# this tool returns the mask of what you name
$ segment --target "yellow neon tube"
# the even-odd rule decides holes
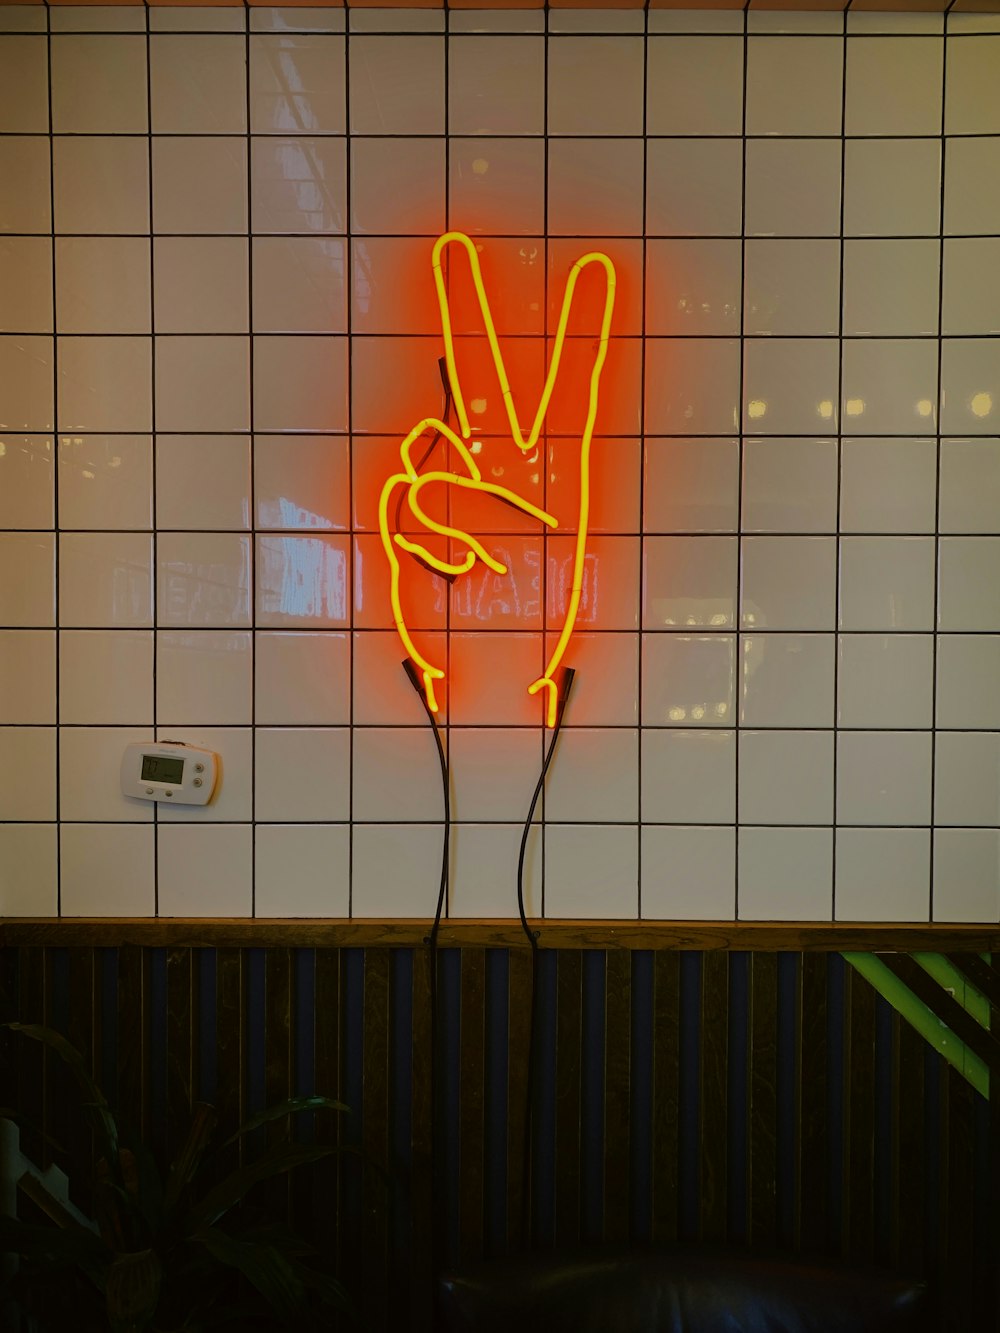
[[[577,281],[585,268],[595,264],[603,267],[606,283],[601,329],[589,381],[587,412],[580,443],[580,494],[570,598],[562,629],[542,675],[527,687],[531,696],[545,690],[546,726],[555,726],[559,696],[554,674],[562,661],[576,624],[580,605],[590,512],[590,451],[599,403],[600,383],[607,356],[616,290],[616,272],[610,257],[600,252],[587,253],[575,262],[568,276],[545,382],[530,428],[526,434],[518,417],[481,270],[478,253],[471,239],[461,232],[447,232],[436,241],[432,254],[432,268],[439,306],[448,376],[461,436],[437,418],[427,417],[416,425],[399,445],[403,472],[389,476],[383,487],[378,511],[381,539],[390,567],[390,596],[395,625],[408,655],[420,669],[429,708],[438,711],[433,682],[444,678],[444,672],[425,659],[414,643],[407,626],[400,598],[400,567],[396,546],[450,579],[471,571],[477,559],[499,574],[507,570],[473,535],[433,520],[422,508],[418,494],[425,484],[435,481],[496,496],[550,527],[558,527],[556,518],[504,487],[485,482],[465,441],[472,434],[456,361],[450,306],[442,263],[445,249],[457,244],[468,257],[473,282],[513,440],[522,453],[536,447],[558,377]],[[415,521],[428,531],[469,547],[461,561],[447,561],[435,556],[423,545],[389,530],[389,499],[398,485],[405,485],[408,506]],[[410,453],[415,440],[431,429],[449,440],[468,472],[468,476],[438,471],[418,475]]]

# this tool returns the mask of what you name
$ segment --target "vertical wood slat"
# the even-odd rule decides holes
[[[293,983],[291,949],[276,947],[267,949],[265,956],[264,1029],[264,1085],[265,1107],[288,1101],[294,1092]],[[287,1175],[270,1182],[265,1194],[279,1216],[284,1219],[288,1213],[291,1196],[291,1181]],[[274,1121],[268,1127],[267,1140],[270,1147],[296,1133],[296,1125],[293,1119]]]
[[[390,960],[388,948],[372,948],[365,951],[363,1015],[363,1110],[362,1145],[365,1158],[362,1175],[363,1214],[361,1227],[363,1288],[366,1318],[374,1327],[383,1327],[386,1317],[388,1262],[388,1201],[386,1176],[379,1173],[379,1168],[387,1174],[389,1165],[389,994]]]
[[[197,1034],[194,1012],[194,966],[193,951],[189,948],[168,949],[166,962],[167,976],[167,1054],[166,1087],[168,1112],[167,1137],[168,1149],[171,1155],[183,1140],[190,1122],[195,1082],[194,1064]]]
[[[748,1172],[748,1234],[753,1244],[770,1245],[774,1243],[777,1229],[776,1190],[777,1050],[777,956],[773,953],[754,953],[750,960],[750,995],[748,1073],[749,1118],[747,1150]]]
[[[482,948],[466,948],[461,951],[461,1005],[460,1022],[459,1231],[462,1263],[482,1258],[484,1233],[485,1055],[486,1022],[485,1015],[486,950]]]
[[[558,1246],[572,1246],[579,1242],[580,1236],[581,1059],[582,1049],[582,958],[580,952],[560,950],[556,955],[557,985],[555,1095],[555,1239]]]
[[[631,1002],[632,955],[630,951],[612,949],[605,952],[605,983],[604,1186],[604,1239],[611,1242],[622,1243],[628,1239],[630,1220],[630,1192],[629,1188],[631,1155],[630,1126]]]
[[[991,1077],[990,1086],[989,1157],[989,1198],[994,1202],[1000,1199],[1000,1087],[997,1080]],[[993,1263],[992,1267],[989,1296],[989,1322],[995,1327],[1000,1327],[1000,1264]],[[993,1206],[989,1211],[989,1233],[986,1238],[987,1252],[995,1256],[1000,1253],[1000,1208]],[[994,993],[1000,991],[1000,954],[993,953],[990,964],[995,982]],[[1000,1034],[1000,1005],[991,1005],[990,1019],[992,1032]]]
[[[966,1327],[983,1327],[982,1310],[976,1308],[977,1291],[974,1258],[975,1227],[974,1222],[975,1170],[974,1091],[959,1071],[948,1065],[943,1071],[943,1095],[947,1100],[947,1134],[942,1136],[940,1152],[947,1160],[947,1197],[943,1189],[940,1206],[946,1236],[941,1255],[946,1300],[953,1309],[960,1309],[966,1302],[972,1307],[967,1313]]]
[[[532,953],[529,949],[517,948],[509,951],[508,1002],[508,1061],[507,1224],[508,1246],[516,1249],[522,1240],[525,1175],[525,1154],[530,1149],[527,1141],[526,1100],[529,1074],[531,1009],[533,980]]]
[[[679,1228],[678,1187],[680,1042],[680,955],[665,951],[654,955],[653,1006],[652,1149],[652,1239],[659,1244],[676,1240]]]
[[[223,1142],[233,1134],[245,1117],[246,1091],[244,1056],[245,1028],[245,987],[243,950],[236,948],[218,949],[216,971],[216,1024],[218,1141]],[[232,1168],[241,1154],[242,1143],[225,1150],[226,1165]]]
[[[703,955],[701,996],[700,1181],[700,1232],[703,1239],[719,1241],[725,1238],[727,1230],[727,1080],[729,985],[729,954],[714,950]]]
[[[341,982],[341,950],[334,948],[318,948],[315,952],[314,1028],[313,1043],[316,1093],[341,1100],[341,1035],[342,1013]],[[338,1208],[340,1169],[338,1156],[317,1163],[311,1173],[313,1230],[323,1267],[328,1270],[337,1268]],[[337,1145],[340,1141],[341,1131],[340,1114],[321,1114],[316,1115],[315,1134],[317,1143]]]
[[[17,1108],[27,1122],[21,1129],[21,1141],[24,1152],[37,1163],[43,1163],[46,1155],[44,1139],[29,1126],[37,1126],[46,1131],[47,1082],[48,1064],[47,1053],[41,1043],[19,1036],[16,1052],[18,1076]],[[18,1006],[20,1023],[44,1024],[46,1020],[44,949],[21,948],[19,952],[18,975]]]
[[[923,1219],[925,1204],[924,1175],[925,1154],[924,1131],[924,1039],[899,1015],[895,1013],[892,1106],[893,1143],[892,1150],[892,1225],[891,1250],[893,1262],[909,1271],[923,1271],[924,1247]]]
[[[433,1297],[434,1226],[438,1223],[434,1211],[433,1166],[433,1094],[434,1056],[432,1022],[432,962],[428,948],[416,948],[413,956],[411,1040],[411,1165],[409,1256],[410,1268],[410,1328],[413,1333],[426,1333],[430,1326]]]
[[[148,1038],[149,1012],[149,952],[138,945],[126,945],[119,948],[118,961],[117,1046],[118,1052],[118,1112],[127,1138],[131,1132],[142,1142],[149,1142],[150,1117],[149,1043]]]
[[[828,1120],[828,960],[825,954],[802,953],[801,957],[799,999],[797,1019],[798,1072],[797,1095],[798,1145],[796,1175],[796,1220],[798,1243],[806,1253],[823,1250],[828,1240],[828,1200],[830,1139]]]
[[[844,1232],[842,1249],[848,1258],[861,1262],[871,1262],[874,1243],[874,1075],[875,1053],[875,992],[869,983],[853,968],[848,967],[845,981],[844,1143],[842,1181]]]
[[[100,975],[93,948],[80,947],[69,950],[69,1016],[67,1036],[73,1046],[80,1052],[87,1070],[100,1083],[101,1006],[99,1000]],[[84,1117],[79,1114],[76,1100],[70,1117],[66,1145],[71,1164],[77,1168],[68,1172],[72,1188],[88,1188],[94,1157],[93,1134]],[[74,1201],[89,1214],[91,1197],[80,1197],[74,1193]],[[105,1090],[105,1096],[111,1095],[111,1090]]]

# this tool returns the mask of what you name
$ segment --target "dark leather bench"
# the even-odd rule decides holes
[[[439,1290],[440,1327],[450,1333],[665,1333],[915,1333],[929,1333],[934,1326],[927,1284],[879,1270],[756,1256],[746,1251],[672,1249],[668,1251],[599,1251],[568,1256],[538,1254],[489,1263],[443,1276]]]

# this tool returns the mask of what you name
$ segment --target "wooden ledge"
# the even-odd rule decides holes
[[[543,920],[530,922],[542,948],[566,949],[806,951],[992,952],[1000,949],[999,925],[799,922],[782,923]],[[432,922],[428,919],[364,920],[316,919],[44,918],[0,918],[0,947],[116,947],[135,945],[147,947],[216,948],[278,947],[317,948],[420,947],[427,941]],[[517,920],[452,919],[440,923],[439,947],[529,947]]]

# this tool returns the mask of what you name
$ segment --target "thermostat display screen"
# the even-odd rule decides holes
[[[183,780],[184,760],[156,755],[144,754],[142,758],[141,777],[143,781],[153,781],[163,783],[173,783],[180,784]]]

